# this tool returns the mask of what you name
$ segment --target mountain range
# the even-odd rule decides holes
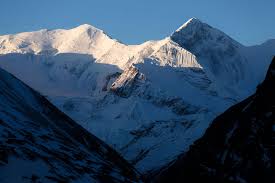
[[[188,150],[190,145],[202,136],[214,118],[233,105],[239,102],[255,92],[258,85],[263,81],[269,65],[275,52],[275,40],[269,40],[261,45],[253,46],[244,46],[221,31],[193,17],[180,27],[168,37],[161,40],[149,41],[139,45],[126,45],[112,38],[101,30],[87,24],[68,30],[45,30],[0,36],[0,67],[12,74],[45,97],[53,104],[88,131],[96,136],[116,150],[139,171],[144,174],[156,171]]]

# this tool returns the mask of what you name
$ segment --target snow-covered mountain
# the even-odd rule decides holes
[[[182,47],[194,54],[198,59],[200,63],[206,72],[221,84],[222,82],[225,86],[228,85],[232,85],[237,84],[244,80],[246,76],[247,72],[245,67],[248,63],[245,57],[241,55],[240,50],[243,46],[222,32],[196,19],[191,19],[177,30],[171,35],[171,39],[177,43]]]
[[[194,17],[165,39],[156,41],[149,41],[139,45],[126,45],[111,38],[102,31],[89,25],[83,25],[70,30],[44,30],[13,35],[0,36],[0,66],[13,74],[44,95],[61,110],[67,114],[85,128],[109,144],[122,154],[142,172],[153,170],[172,160],[203,134],[213,118],[229,107],[252,93],[263,78],[273,51],[274,43],[253,47],[245,47],[222,32],[198,20]],[[258,57],[252,57],[256,52],[266,64],[258,71],[256,66]],[[270,52],[265,52],[264,46],[269,48]]]
[[[43,97],[17,79],[1,69],[0,70],[0,183],[25,182],[138,182],[139,175],[132,166],[110,147],[87,131],[60,111]]]
[[[192,145],[188,151],[180,156],[173,162],[163,169],[157,177],[155,182],[184,182],[188,183],[199,182],[224,183],[241,183],[239,182],[256,183],[262,182],[271,183],[275,182],[275,177],[274,173],[275,169],[275,112],[274,106],[275,102],[274,90],[275,80],[275,56],[268,71],[265,79],[262,84],[258,87],[256,93],[229,109],[221,115],[216,118],[203,136]]]

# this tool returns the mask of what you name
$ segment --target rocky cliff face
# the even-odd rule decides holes
[[[232,107],[215,119],[202,138],[195,142],[187,153],[182,155],[162,171],[158,177],[158,182],[184,182],[189,183],[198,182],[227,183],[257,183],[262,182],[267,183],[271,183],[275,182],[275,118],[275,91],[274,87],[275,83],[275,57],[269,68],[265,79],[262,84],[258,86],[256,93],[240,103]]]
[[[129,97],[134,89],[137,87],[138,87],[139,83],[141,83],[146,80],[144,74],[138,72],[140,71],[136,68],[137,67],[131,66],[129,68],[124,71],[112,85],[110,88],[111,91],[122,97]]]

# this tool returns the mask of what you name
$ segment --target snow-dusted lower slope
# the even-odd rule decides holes
[[[60,111],[44,98],[17,79],[12,76],[0,68],[0,183],[39,182],[134,182],[138,182],[139,176],[129,163],[125,160],[116,152],[96,137],[92,135],[87,131]]]
[[[69,30],[44,30],[36,32],[4,36],[0,36],[0,66],[13,74],[44,95],[60,109],[71,117],[85,128],[103,140],[120,152],[140,170],[144,172],[158,168],[173,159],[203,134],[214,117],[253,92],[258,84],[263,78],[262,70],[255,74],[257,67],[250,66],[257,63],[250,50],[258,50],[264,61],[272,55],[272,44],[265,46],[270,48],[270,52],[259,51],[264,47],[247,48],[238,43],[220,31],[196,19],[191,19],[177,30],[171,36],[159,41],[149,41],[139,45],[126,45],[112,39],[103,32],[91,26],[85,25]]]

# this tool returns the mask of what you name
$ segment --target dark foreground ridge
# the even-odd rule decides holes
[[[160,173],[156,178],[156,182],[176,182],[193,183],[197,182],[226,183],[275,183],[275,56],[268,71],[265,79],[262,84],[258,86],[256,93],[238,104],[230,108],[225,112],[214,120],[212,124],[207,130],[204,136],[193,144],[187,153],[180,156]]]
[[[92,135],[60,111],[43,97],[20,81],[0,68],[0,183],[25,182],[56,182],[60,183],[71,182],[138,182],[139,175],[132,166],[110,147],[96,137]]]

